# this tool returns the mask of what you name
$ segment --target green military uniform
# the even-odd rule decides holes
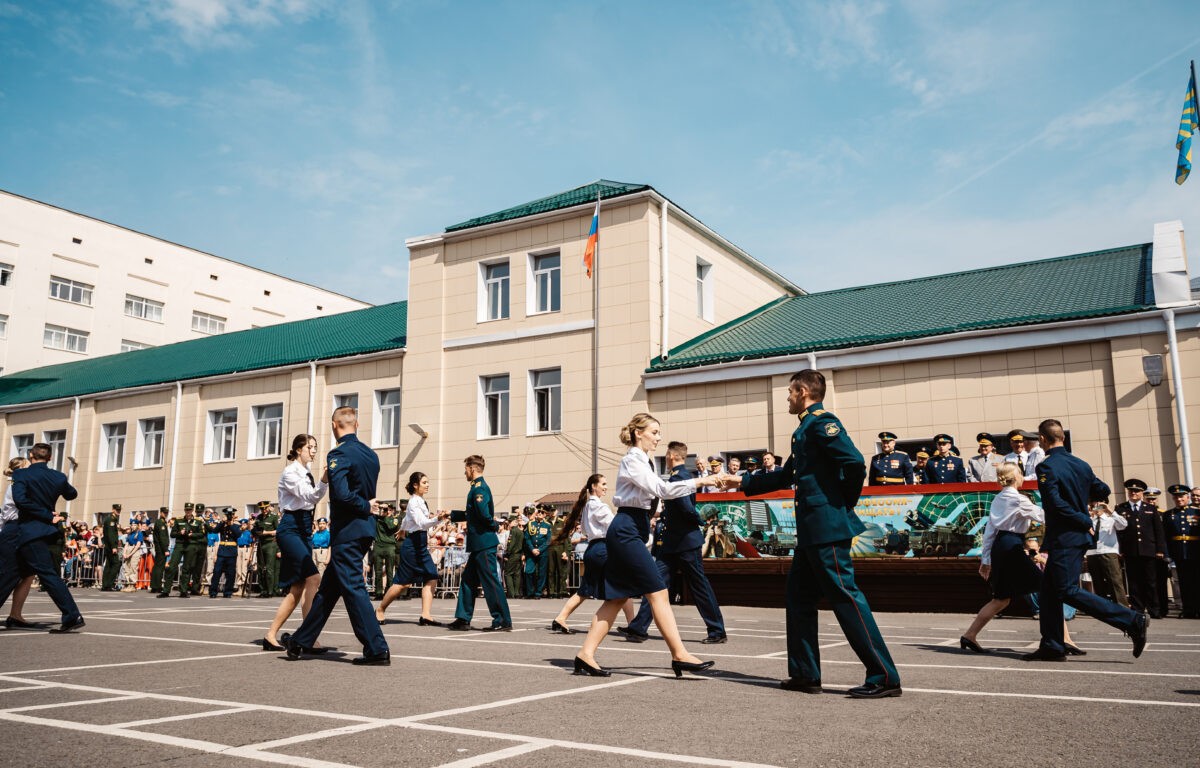
[[[518,526],[510,527],[505,553],[504,576],[506,594],[510,597],[519,599],[522,595],[522,584],[521,575],[523,571],[521,557],[523,550],[523,530]]]
[[[551,597],[562,598],[567,597],[567,581],[571,563],[569,559],[564,559],[570,550],[570,545],[565,539],[558,543],[552,543],[557,539],[565,524],[565,518],[554,510],[553,515],[548,522],[551,528],[551,542],[548,546],[548,575],[547,579],[548,591]]]
[[[400,519],[393,513],[386,516],[379,516],[375,517],[376,533],[371,558],[375,599],[381,599],[390,584],[390,580],[397,567],[397,542],[395,536],[400,527]]]
[[[525,557],[524,571],[525,577],[525,591],[527,596],[533,599],[540,599],[546,585],[547,565],[549,557],[546,549],[550,541],[551,526],[543,520],[530,520],[524,531],[523,549]]]
[[[63,559],[63,555],[66,545],[66,537],[69,530],[69,523],[65,517],[53,526],[58,529],[58,533],[48,544],[48,548],[50,555],[52,564],[57,568],[61,569]]]
[[[204,505],[197,503],[195,507],[197,516],[187,523],[189,531],[187,539],[187,549],[184,555],[184,566],[188,582],[188,591],[193,595],[200,595],[203,587],[203,573],[205,565],[207,550],[207,530],[202,515],[205,509]],[[181,589],[183,585],[181,580]]]
[[[114,505],[114,511],[106,514],[102,524],[102,543],[105,556],[102,581],[102,591],[114,591],[121,564],[120,541],[118,514],[120,510],[119,505]]]
[[[179,578],[181,597],[188,597],[187,587],[188,577],[186,569],[181,572],[181,565],[186,562],[185,557],[187,546],[187,539],[190,533],[189,517],[194,511],[194,503],[188,502],[185,506],[185,517],[170,522],[170,534],[175,542],[169,558],[163,580],[162,589],[158,597],[168,597],[176,578]]]
[[[258,562],[260,593],[259,597],[273,597],[278,593],[279,570],[279,552],[276,534],[280,521],[280,515],[272,510],[269,504],[260,503],[259,507],[263,510],[255,522],[253,528],[258,547]]]
[[[150,590],[157,593],[162,591],[163,575],[166,568],[168,553],[170,546],[170,532],[167,520],[169,511],[168,507],[162,507],[159,514],[155,519],[152,527],[151,538],[154,555],[154,563],[151,571]]]

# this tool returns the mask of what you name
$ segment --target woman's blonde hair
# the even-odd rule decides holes
[[[24,457],[15,457],[9,461],[8,465],[3,474],[7,477],[11,477],[14,471],[29,467],[29,461]]]
[[[632,446],[636,445],[637,439],[637,434],[647,428],[651,423],[655,424],[659,423],[657,419],[648,413],[643,412],[634,415],[628,424],[621,429],[619,437],[622,444],[628,446]]]
[[[1020,485],[1024,478],[1023,474],[1017,464],[1012,462],[1005,462],[997,468],[997,477],[1000,484],[1006,487]]]

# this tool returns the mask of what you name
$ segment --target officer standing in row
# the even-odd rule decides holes
[[[1200,508],[1192,505],[1190,491],[1186,485],[1176,484],[1168,489],[1175,499],[1175,507],[1164,516],[1163,520],[1170,556],[1176,567],[1182,601],[1182,618],[1189,619],[1200,618],[1200,545]]]
[[[978,453],[968,461],[967,468],[968,482],[985,483],[993,483],[998,482],[997,469],[1004,462],[997,453],[988,433],[982,432],[977,435]]]
[[[548,573],[547,580],[549,596],[555,598],[567,598],[567,579],[570,566],[571,549],[565,536],[558,544],[554,543],[565,525],[565,518],[559,514],[559,508],[547,505],[546,510],[550,516],[547,522],[551,529],[551,538],[547,548],[548,556]]]
[[[207,534],[203,518],[206,507],[201,503],[196,503],[193,515],[190,520],[185,520],[189,533],[187,539],[187,550],[184,556],[184,566],[187,573],[187,584],[188,592],[192,595],[200,595],[203,588],[203,575],[207,554]]]
[[[935,436],[934,440],[937,454],[929,460],[924,471],[924,482],[930,484],[957,483],[967,483],[967,477],[964,463],[962,459],[952,453],[953,439],[950,435],[942,433]]]
[[[187,523],[189,517],[193,514],[194,506],[193,502],[186,502],[184,506],[185,514],[183,518],[173,520],[170,529],[171,536],[174,540],[174,544],[164,575],[162,590],[158,595],[159,599],[169,597],[175,579],[179,578],[180,588],[180,597],[188,597],[187,584],[188,579],[186,571],[181,571],[181,566],[185,562],[186,542],[189,530]]]
[[[265,500],[258,503],[259,515],[253,526],[258,546],[258,567],[260,591],[259,598],[269,598],[275,596],[278,590],[279,554],[276,533],[281,517],[273,510],[270,502]]]
[[[544,521],[544,512],[539,508],[535,508],[532,519],[526,527],[523,548],[525,559],[525,590],[527,597],[537,600],[541,598],[546,582],[548,556],[547,547],[550,541],[551,527]]]
[[[113,504],[111,512],[105,514],[102,523],[102,543],[105,557],[104,562],[101,591],[116,591],[116,582],[121,566],[120,548],[119,517],[122,508],[120,504]]]
[[[930,456],[927,448],[922,447],[915,453],[914,470],[914,484],[920,484],[925,482],[924,476]]]
[[[505,588],[507,595],[515,599],[522,597],[523,553],[524,533],[519,521],[519,515],[514,507],[514,511],[508,522],[508,537],[505,548],[504,573]]]
[[[881,452],[872,457],[868,485],[881,485],[914,484],[914,475],[912,463],[907,453],[896,451],[896,444],[897,436],[891,432],[885,431],[878,434]]]
[[[238,545],[238,539],[241,533],[241,526],[234,518],[237,510],[231,506],[226,506],[223,511],[224,521],[219,520],[209,525],[209,531],[214,532],[218,535],[217,553],[209,586],[209,599],[216,599],[221,578],[225,579],[223,593],[223,598],[231,598],[235,586]]]
[[[400,528],[401,521],[396,515],[394,506],[384,504],[385,509],[374,521],[376,530],[371,559],[373,578],[373,597],[380,600],[390,585],[390,580],[397,567],[397,544],[396,535]]]
[[[151,536],[153,546],[154,558],[150,581],[150,590],[155,593],[161,593],[170,544],[170,532],[167,520],[170,508],[163,506],[153,521]]]
[[[1124,483],[1128,500],[1116,506],[1115,511],[1126,519],[1127,527],[1117,533],[1121,554],[1125,561],[1131,604],[1135,609],[1147,613],[1153,618],[1159,618],[1165,614],[1165,606],[1159,606],[1156,585],[1157,561],[1166,557],[1165,537],[1161,517],[1156,507],[1143,498],[1148,485],[1139,479],[1131,478]]]

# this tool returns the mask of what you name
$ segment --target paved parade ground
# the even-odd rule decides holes
[[[697,655],[718,661],[714,674],[673,679],[662,640],[633,645],[613,634],[596,657],[615,672],[608,679],[574,676],[568,671],[580,639],[546,632],[559,601],[513,601],[513,633],[454,632],[415,625],[417,601],[396,603],[384,628],[391,647],[392,667],[358,667],[348,663],[360,650],[339,607],[321,640],[347,651],[293,662],[255,647],[278,602],[272,599],[157,599],[145,594],[78,593],[88,626],[76,636],[0,629],[1,766],[247,766],[268,763],[302,766],[417,766],[922,765],[1196,765],[1200,700],[1200,622],[1169,619],[1152,623],[1147,651],[1134,661],[1126,637],[1086,617],[1071,621],[1071,633],[1088,656],[1061,663],[1025,663],[1016,657],[1037,642],[1036,621],[998,618],[979,638],[998,652],[979,657],[957,650],[968,615],[878,614],[879,622],[903,677],[903,698],[874,701],[849,700],[842,691],[862,682],[862,671],[830,614],[822,612],[824,695],[806,695],[777,688],[785,668],[782,609],[725,607],[729,643],[702,647],[703,627],[692,607],[677,607],[685,639]],[[54,620],[49,600],[35,592],[25,609],[27,619]],[[572,617],[577,628],[591,618],[594,602]],[[438,599],[434,615],[449,618],[453,603]]]

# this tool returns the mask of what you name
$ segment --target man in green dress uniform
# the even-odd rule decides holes
[[[397,567],[397,547],[396,534],[401,526],[394,507],[388,505],[387,514],[375,517],[376,533],[371,556],[374,591],[373,597],[380,600],[390,585],[390,580]]]
[[[187,548],[187,541],[190,531],[189,523],[194,515],[194,505],[191,501],[184,504],[185,513],[184,517],[173,521],[170,527],[170,533],[175,542],[163,578],[162,590],[158,595],[159,599],[169,597],[175,579],[179,578],[180,590],[180,597],[188,597],[188,576],[186,570],[181,571],[181,566],[186,562],[185,555]]]
[[[169,507],[161,507],[152,525],[152,541],[154,556],[154,561],[151,572],[150,587],[151,592],[159,593],[162,591],[163,575],[165,571],[170,543],[170,532],[168,523]]]
[[[121,565],[120,549],[119,516],[122,508],[121,504],[113,504],[111,512],[105,514],[102,523],[102,542],[105,559],[104,564],[101,591],[116,591],[116,581]]]
[[[571,547],[565,536],[558,544],[554,543],[565,525],[565,517],[559,514],[559,510],[555,507],[547,505],[547,512],[549,516],[546,522],[551,527],[551,538],[547,548],[548,556],[548,573],[547,580],[549,596],[556,598],[565,598],[567,594],[567,581],[571,563]]]
[[[550,539],[551,527],[544,519],[544,511],[537,507],[524,532],[525,578],[525,592],[527,597],[537,600],[541,598],[546,582],[548,555],[547,549]]]
[[[191,595],[200,595],[204,585],[203,577],[207,554],[207,531],[204,519],[205,505],[201,503],[195,503],[195,513],[191,519],[185,522],[188,528],[187,548],[184,554],[184,569],[186,573],[187,589]],[[181,590],[183,587],[183,579],[181,575]]]
[[[508,596],[513,599],[522,597],[523,545],[523,531],[519,521],[519,517],[515,512],[508,522],[509,529],[507,542],[505,550],[504,571],[505,590]]]
[[[270,502],[265,500],[258,503],[260,513],[253,527],[258,546],[258,561],[260,592],[258,597],[267,598],[275,596],[278,590],[279,554],[276,533],[280,520],[279,514],[274,511]]]

